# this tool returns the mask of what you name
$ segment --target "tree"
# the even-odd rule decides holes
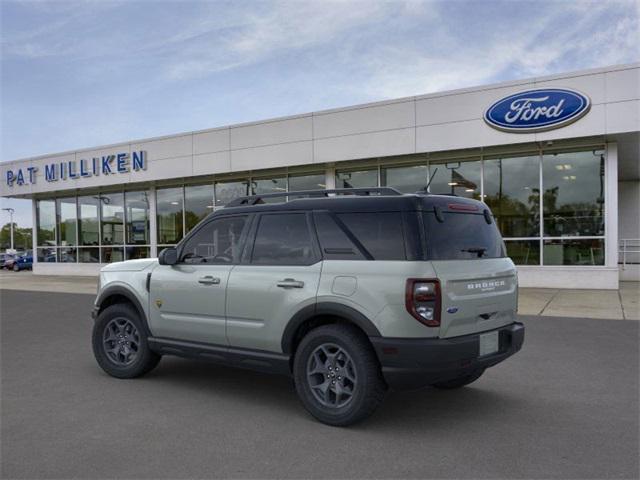
[[[18,250],[30,250],[32,247],[32,228],[20,228],[14,221],[14,248]],[[0,248],[3,250],[10,248],[10,236],[11,224],[7,222],[0,231]]]

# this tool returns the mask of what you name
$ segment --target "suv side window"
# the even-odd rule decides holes
[[[328,212],[316,212],[314,215],[314,220],[324,259],[329,260],[362,260],[366,259],[359,246],[355,244],[345,231],[337,224],[333,215]]]
[[[260,216],[256,232],[251,263],[266,265],[309,265],[318,261],[306,213],[284,213],[282,214],[264,214]]]
[[[242,233],[247,223],[248,216],[240,216],[224,217],[210,221],[194,233],[191,237],[186,240],[181,252],[181,262],[189,264],[227,264],[238,263],[240,255],[240,241]]]
[[[400,212],[375,212],[373,213],[345,213],[337,214],[338,218],[349,230],[365,248],[374,260],[406,260],[402,216]]]

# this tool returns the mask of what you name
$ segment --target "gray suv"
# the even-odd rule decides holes
[[[174,248],[163,249],[158,259],[142,259],[111,264],[102,268],[94,311],[93,350],[98,363],[108,374],[120,378],[138,377],[155,368],[163,354],[176,355],[291,376],[304,407],[321,422],[342,427],[366,418],[380,405],[388,389],[412,389],[427,386],[452,390],[478,380],[485,370],[517,352],[523,344],[524,326],[516,321],[517,281],[515,265],[505,255],[504,244],[488,207],[480,202],[460,197],[419,194],[404,195],[390,188],[293,192],[240,198],[205,218]]]

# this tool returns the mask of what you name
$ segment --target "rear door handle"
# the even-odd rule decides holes
[[[294,279],[290,278],[285,278],[285,279],[278,282],[276,286],[283,288],[303,288],[304,286],[304,282],[302,281],[298,281]]]
[[[211,276],[205,276],[201,278],[197,281],[201,284],[208,285],[216,285],[220,284],[220,278],[215,277]]]

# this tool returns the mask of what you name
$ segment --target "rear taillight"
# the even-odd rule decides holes
[[[407,311],[415,318],[422,323],[430,327],[435,327],[440,326],[440,317],[441,299],[440,286],[438,280],[418,279],[408,279],[406,285],[406,293],[405,298]]]

